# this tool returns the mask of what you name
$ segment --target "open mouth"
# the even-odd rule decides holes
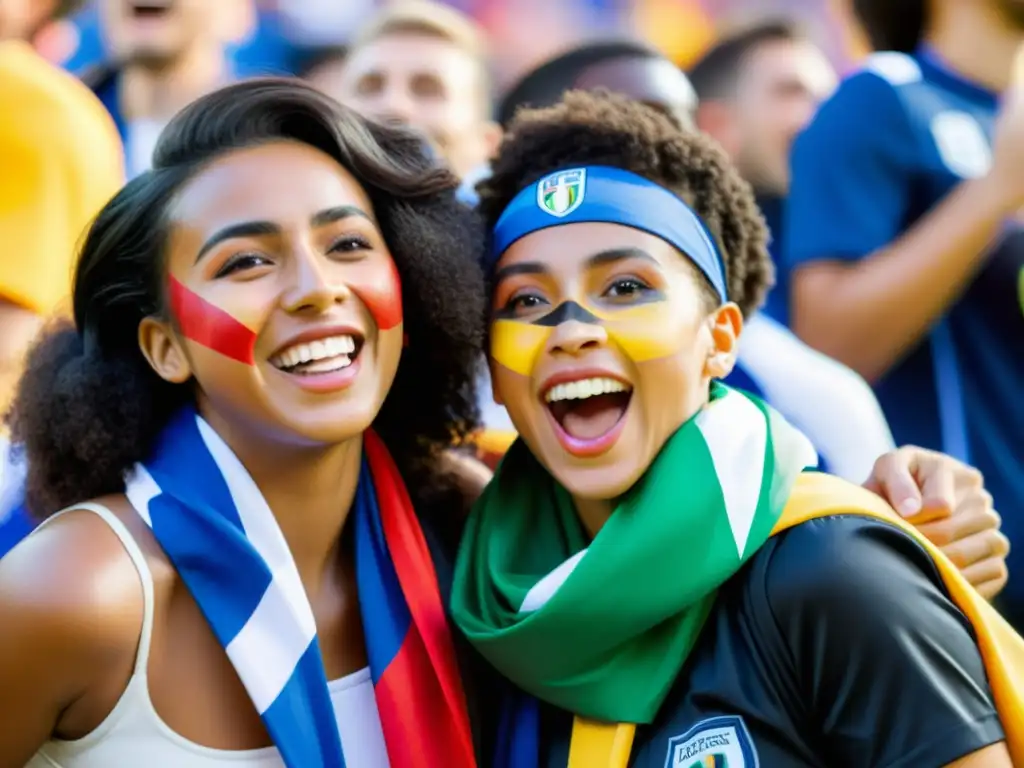
[[[313,377],[336,373],[350,367],[355,363],[364,344],[364,338],[351,334],[340,334],[321,339],[298,343],[286,348],[271,358],[269,362],[276,368],[288,374],[304,377]]]
[[[165,17],[172,10],[173,0],[131,0],[128,4],[128,9],[131,16],[136,19],[159,19]]]
[[[558,428],[559,438],[568,451],[577,455],[590,456],[599,454],[611,447],[621,430],[632,396],[632,386],[617,379],[605,377],[594,377],[554,385],[543,393],[543,398],[554,421]]]

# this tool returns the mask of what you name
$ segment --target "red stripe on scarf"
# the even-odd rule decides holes
[[[395,465],[382,441],[370,430],[364,435],[364,447],[374,481],[385,539],[412,618],[412,623],[401,647],[376,686],[376,697],[392,768],[475,768],[475,757],[465,698],[455,654],[431,556],[407,491]]]

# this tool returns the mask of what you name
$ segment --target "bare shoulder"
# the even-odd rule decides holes
[[[108,687],[132,668],[141,633],[145,604],[139,571],[120,538],[106,521],[93,511],[74,509],[48,522],[0,559],[0,722],[4,736],[0,740],[0,765],[24,765],[39,748],[57,732],[68,713],[95,692]],[[124,499],[113,498],[96,500],[129,523],[131,511]],[[151,560],[143,544],[144,558]]]
[[[46,524],[16,547],[0,561],[0,626],[22,628],[18,633],[24,641],[35,640],[43,643],[41,650],[54,644],[79,658],[95,653],[105,655],[123,648],[134,649],[140,633],[144,604],[142,584],[138,570],[121,540],[109,524],[94,512],[84,509],[73,509]],[[141,520],[134,515],[123,496],[113,496],[93,501],[108,508],[124,523],[140,546],[155,577],[166,563]]]

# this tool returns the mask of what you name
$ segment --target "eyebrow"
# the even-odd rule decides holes
[[[645,251],[631,246],[604,250],[592,255],[586,260],[585,265],[587,269],[611,264],[628,259],[637,259],[646,261],[654,264],[658,264],[657,260]],[[549,274],[550,270],[546,264],[537,261],[512,264],[496,271],[493,282],[496,286],[503,280],[516,275],[536,275]]]
[[[586,267],[591,268],[613,264],[617,262],[629,259],[637,259],[657,264],[657,260],[645,251],[639,248],[633,247],[623,247],[610,249],[599,252],[588,258],[586,262]]]
[[[199,262],[202,258],[219,244],[228,240],[246,237],[263,237],[279,235],[283,229],[277,224],[270,221],[249,221],[227,226],[219,230],[206,240],[197,255],[195,263]],[[372,221],[371,217],[366,212],[355,206],[343,205],[319,211],[310,218],[310,224],[315,228],[356,216]]]
[[[496,285],[506,279],[515,275],[527,275],[548,274],[550,271],[548,267],[540,262],[522,262],[504,267],[496,271],[493,282]]]

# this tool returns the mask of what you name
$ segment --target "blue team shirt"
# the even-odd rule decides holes
[[[784,260],[787,271],[819,259],[857,260],[892,242],[963,180],[984,175],[991,164],[990,140],[998,105],[998,96],[958,76],[927,50],[912,56],[887,52],[870,57],[864,69],[846,80],[795,143],[792,159],[792,186],[786,212]],[[1016,545],[1009,561],[1011,580],[1006,601],[1018,619],[1024,619],[1024,412],[1020,394],[1024,381],[1024,232],[1019,224],[1008,222],[974,280],[931,333],[877,383],[876,390],[897,441],[938,449],[969,461],[983,471],[987,485],[1004,517],[1006,533]]]
[[[789,314],[788,310],[789,290],[788,274],[782,266],[781,257],[783,245],[785,198],[780,196],[765,196],[759,195],[757,201],[770,233],[769,252],[776,268],[775,283],[760,311],[785,326],[789,327]]]

